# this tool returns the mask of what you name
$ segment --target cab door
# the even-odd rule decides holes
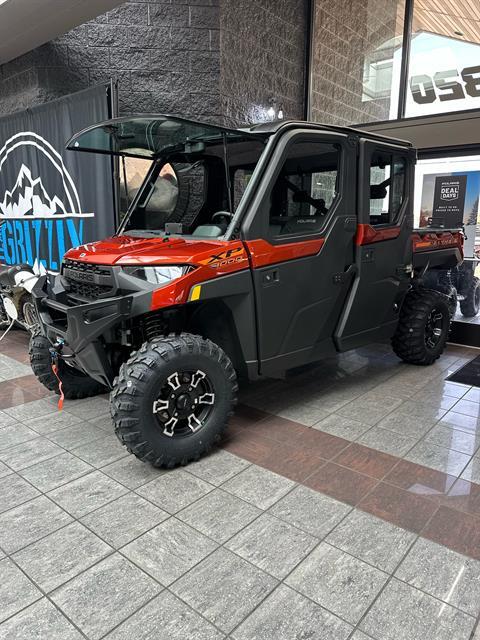
[[[358,198],[359,204],[359,225],[355,241],[356,277],[335,334],[335,340],[339,350],[344,351],[371,342],[391,337],[397,325],[400,307],[411,282],[413,207],[411,195],[413,187],[413,174],[415,162],[415,152],[407,147],[365,140],[361,140],[360,145]]]
[[[332,337],[354,276],[354,236],[356,231],[355,192],[350,186],[355,183],[355,146],[347,136],[331,132],[306,131],[285,133],[277,146],[243,228],[245,244],[249,253],[255,294],[259,368],[262,375],[308,363],[335,349]]]

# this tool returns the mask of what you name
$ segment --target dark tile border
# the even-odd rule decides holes
[[[480,485],[463,480],[456,477],[305,426],[240,404],[221,446],[236,455],[396,525],[476,559],[480,559]]]
[[[238,405],[221,447],[249,461],[415,533],[473,558],[480,559],[480,485],[396,457],[365,446],[244,405]],[[0,383],[0,410],[44,397],[51,394],[31,375]],[[2,353],[22,363],[28,363],[28,335],[24,332],[16,331],[8,335],[2,345]]]

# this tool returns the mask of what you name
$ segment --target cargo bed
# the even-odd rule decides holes
[[[443,268],[447,269],[455,267],[459,265],[463,262],[463,247],[464,237],[462,229],[437,229],[429,227],[413,229],[412,236],[413,258],[413,266],[415,270],[430,268]]]

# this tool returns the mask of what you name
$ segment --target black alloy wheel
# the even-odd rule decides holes
[[[153,404],[153,412],[156,416],[163,434],[170,437],[184,437],[197,432],[204,427],[212,412],[215,401],[215,395],[211,381],[205,372],[198,369],[194,371],[176,371],[168,377],[162,388],[159,396]]]
[[[441,308],[434,307],[428,317],[425,327],[425,343],[428,349],[435,349],[442,338],[443,332],[443,313]]]
[[[209,340],[194,334],[182,333],[178,335],[162,336],[145,343],[121,367],[110,396],[111,410],[117,436],[128,451],[144,462],[150,462],[153,466],[171,468],[179,464],[184,465],[208,452],[220,439],[227,425],[237,399],[238,384],[235,370],[229,357],[218,345]]]
[[[396,331],[392,339],[392,347],[397,356],[407,363],[424,366],[429,365],[439,358],[445,347],[450,329],[451,311],[449,297],[437,291],[420,288],[416,288],[408,292],[402,306]]]

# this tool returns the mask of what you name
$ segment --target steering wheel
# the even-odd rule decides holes
[[[224,218],[224,220],[220,220],[219,223],[227,223],[227,224],[232,220],[233,216],[233,214],[227,211],[219,211],[221,212],[216,212],[212,217],[210,222],[215,223],[216,218]]]

